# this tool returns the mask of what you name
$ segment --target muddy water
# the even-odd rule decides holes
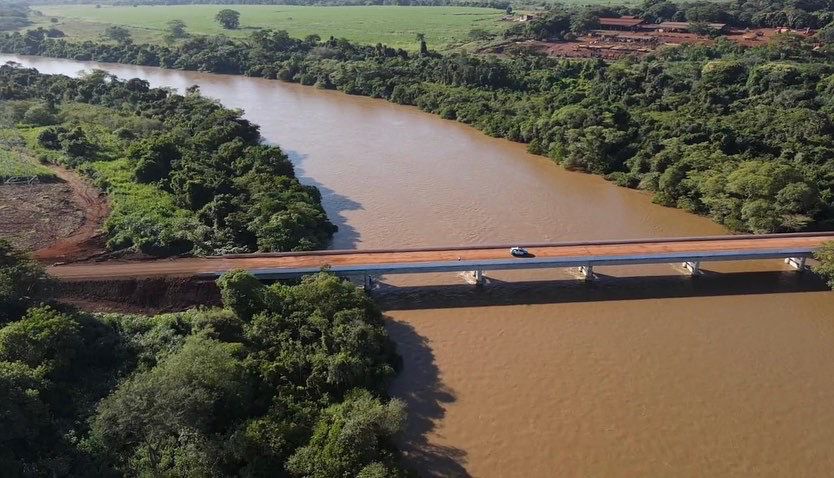
[[[834,297],[814,280],[789,272],[775,262],[711,265],[707,276],[691,281],[672,266],[602,269],[597,284],[578,284],[567,271],[496,274],[483,290],[474,290],[453,276],[387,279],[376,293],[391,316],[390,329],[405,358],[405,368],[391,390],[409,403],[411,413],[403,447],[412,463],[428,476],[825,476],[834,468]],[[483,136],[471,128],[385,102],[266,80],[117,65],[98,65],[122,77],[143,77],[155,86],[186,87],[197,83],[204,94],[246,111],[247,118],[261,125],[263,136],[289,152],[301,178],[322,188],[327,212],[340,227],[333,248],[356,248],[717,234],[725,231],[705,219],[651,204],[644,194],[612,186],[599,178],[561,170],[547,160],[526,154],[523,146]],[[0,61],[12,59],[50,73],[73,74],[94,64],[6,55]]]

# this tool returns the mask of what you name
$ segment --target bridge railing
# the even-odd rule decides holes
[[[813,256],[813,250],[806,248],[783,248],[769,250],[749,251],[729,251],[644,254],[616,256],[549,257],[518,259],[442,261],[384,264],[329,265],[326,269],[337,275],[345,276],[407,274],[443,272],[458,272],[558,268],[575,268],[601,266],[684,263],[797,258],[807,258]],[[300,268],[259,268],[249,269],[250,273],[261,279],[292,279],[319,272],[321,267],[302,267]],[[206,275],[219,276],[223,271]]]

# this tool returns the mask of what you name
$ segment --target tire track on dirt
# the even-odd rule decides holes
[[[53,165],[49,168],[72,189],[72,200],[84,214],[84,220],[80,227],[66,237],[46,247],[35,251],[33,255],[38,261],[47,263],[75,261],[87,258],[105,251],[104,240],[101,227],[110,213],[110,208],[105,195],[98,189],[76,173],[60,166]]]

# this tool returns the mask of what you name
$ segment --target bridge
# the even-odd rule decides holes
[[[264,253],[141,261],[111,261],[95,263],[75,263],[51,266],[48,271],[54,278],[65,281],[86,281],[176,277],[215,278],[230,270],[244,269],[263,280],[295,279],[327,269],[339,276],[362,278],[365,286],[370,287],[372,277],[381,275],[450,272],[466,272],[472,283],[483,283],[486,271],[555,268],[577,268],[584,279],[594,279],[594,267],[601,266],[680,263],[689,274],[698,275],[702,262],[780,259],[799,270],[804,269],[806,260],[823,244],[834,239],[834,233],[799,233],[792,234],[748,235],[532,244],[512,244],[525,247],[530,253],[529,257],[519,258],[509,255],[509,245],[445,247],[377,250],[334,250],[281,253]]]

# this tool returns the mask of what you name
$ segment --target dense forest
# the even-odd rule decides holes
[[[565,167],[603,175],[621,185],[653,192],[655,202],[709,216],[734,230],[760,232],[796,231],[814,228],[831,228],[834,217],[834,125],[834,65],[829,47],[819,48],[799,36],[781,35],[765,47],[746,49],[719,39],[715,45],[671,48],[643,58],[632,58],[610,63],[597,60],[567,60],[524,55],[503,58],[459,54],[441,55],[425,50],[416,55],[382,46],[361,46],[333,38],[322,41],[315,35],[302,40],[290,38],[285,32],[257,31],[246,42],[220,37],[199,37],[175,47],[130,44],[70,43],[33,31],[0,36],[0,51],[86,60],[107,61],[273,78],[386,99],[471,124],[490,135],[527,143],[531,152],[548,156]]]
[[[64,164],[87,174],[109,194],[113,211],[105,224],[111,249],[133,248],[154,255],[194,252],[207,254],[228,252],[308,250],[324,247],[336,228],[327,220],[317,188],[300,184],[286,155],[278,147],[261,144],[258,127],[241,118],[241,112],[227,109],[193,89],[181,96],[164,89],[151,89],[146,81],[135,79],[123,81],[99,71],[78,79],[40,74],[34,70],[6,66],[0,67],[0,120],[10,133],[3,141],[28,142],[28,146],[43,162]]]
[[[0,239],[0,465],[3,477],[70,476],[218,476],[390,477],[405,476],[391,440],[404,424],[404,404],[385,396],[386,385],[399,366],[399,358],[384,329],[381,313],[361,290],[328,274],[313,275],[297,285],[262,285],[245,272],[231,272],[219,280],[225,308],[203,308],[151,317],[116,314],[89,314],[49,301],[49,281],[38,265]]]

